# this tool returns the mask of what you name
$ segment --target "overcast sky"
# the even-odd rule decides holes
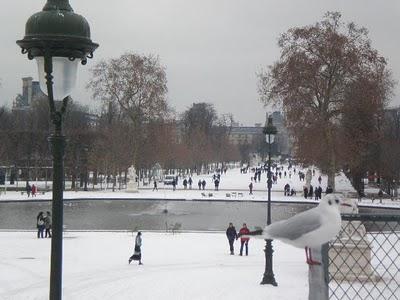
[[[399,81],[400,73],[400,0],[392,0],[247,0],[70,0],[71,5],[76,13],[83,15],[90,23],[92,34],[92,40],[100,45],[87,65],[80,67],[78,85],[72,96],[76,101],[94,108],[99,105],[90,98],[90,92],[84,89],[89,77],[88,69],[101,59],[115,58],[126,52],[158,55],[162,64],[166,67],[169,91],[168,95],[169,103],[179,112],[185,111],[193,102],[206,102],[213,103],[219,114],[232,113],[235,119],[244,125],[253,125],[257,122],[264,122],[266,109],[258,100],[256,73],[279,58],[277,43],[279,35],[292,27],[312,24],[321,19],[326,11],[341,11],[344,22],[351,21],[368,28],[373,47],[387,58],[395,79]],[[25,24],[30,15],[41,10],[46,0],[1,0],[2,8],[0,12],[0,76],[2,84],[0,88],[0,105],[6,103],[10,105],[21,90],[22,77],[31,76],[37,81],[37,72],[35,63],[22,55],[15,41],[23,38]],[[393,105],[400,105],[400,89],[397,85]]]

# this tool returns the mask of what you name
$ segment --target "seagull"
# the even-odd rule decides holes
[[[311,254],[311,248],[319,247],[334,238],[340,232],[341,224],[340,205],[347,206],[351,206],[344,202],[338,194],[327,194],[320,202],[318,206],[298,214],[286,220],[276,222],[262,229],[251,232],[247,235],[265,239],[276,239],[299,248],[305,248],[306,256],[306,263],[310,265],[319,265],[321,263],[312,259]]]

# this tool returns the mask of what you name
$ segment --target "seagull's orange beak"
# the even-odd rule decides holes
[[[346,203],[342,203],[339,205],[343,206],[352,207],[352,205]]]

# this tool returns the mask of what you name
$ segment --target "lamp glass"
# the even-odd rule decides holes
[[[53,94],[54,100],[61,100],[70,95],[76,84],[78,67],[80,60],[76,59],[72,61],[65,57],[53,57],[53,70],[52,74],[53,78]],[[43,93],[47,95],[46,74],[44,70],[44,57],[36,57],[38,68],[40,87]]]
[[[265,135],[266,139],[266,143],[270,144],[274,143],[275,135],[276,134],[267,134]],[[270,141],[268,137],[270,136]]]

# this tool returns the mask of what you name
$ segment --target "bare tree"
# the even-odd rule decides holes
[[[295,148],[297,154],[303,161],[316,164],[328,174],[328,184],[334,188],[334,180],[335,174],[341,164],[338,131],[346,104],[352,101],[351,92],[356,82],[363,82],[362,78],[369,78],[375,82],[374,86],[379,89],[380,102],[384,102],[390,93],[392,82],[386,66],[386,60],[372,47],[365,28],[359,27],[352,23],[346,25],[342,22],[340,12],[328,12],[322,21],[310,26],[300,27],[290,29],[280,37],[278,45],[281,49],[281,55],[279,60],[259,75],[259,91],[261,101],[267,104],[281,104],[285,113],[288,128],[294,136]]]
[[[167,90],[167,82],[165,69],[160,63],[158,57],[139,55],[132,53],[127,53],[118,58],[100,62],[91,70],[92,74],[92,78],[89,82],[87,87],[92,90],[94,98],[104,101],[107,105],[114,102],[120,110],[123,116],[126,117],[133,129],[132,163],[137,166],[139,149],[145,137],[144,129],[143,125],[147,123],[151,120],[162,119],[168,111],[166,98]]]

